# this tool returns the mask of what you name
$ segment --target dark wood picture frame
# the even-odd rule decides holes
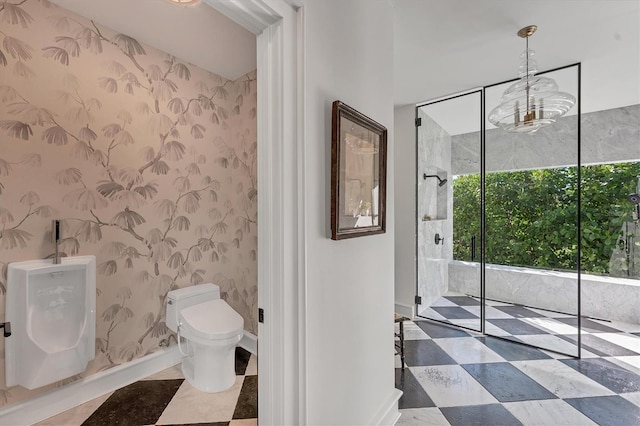
[[[386,229],[386,178],[387,128],[340,101],[335,100],[332,107],[331,218],[331,239],[336,240],[385,233]]]

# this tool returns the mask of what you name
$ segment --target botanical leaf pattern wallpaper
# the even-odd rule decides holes
[[[219,284],[228,303],[245,318],[245,329],[256,334],[257,288],[256,71],[231,82],[42,0],[9,0],[0,2],[0,269],[0,318],[4,318],[7,266],[10,262],[49,257],[54,251],[51,235],[52,218],[62,219],[61,251],[67,256],[94,254],[97,259],[96,357],[83,376],[116,366],[175,343],[175,337],[165,326],[165,297],[170,289],[208,282]],[[3,377],[0,404],[12,403],[37,393],[17,386],[6,390]]]

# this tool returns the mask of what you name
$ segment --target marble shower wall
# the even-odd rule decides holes
[[[553,126],[542,128],[533,135],[523,134],[510,134],[497,129],[491,129],[486,132],[487,155],[486,162],[486,172],[520,170],[568,166],[577,164],[576,150],[577,116],[561,117]],[[581,136],[582,161],[583,165],[631,161],[640,161],[640,105],[624,107],[584,114],[582,116]],[[479,149],[478,142],[478,132],[452,136],[452,174],[457,175],[475,173],[478,169]]]
[[[0,282],[0,314],[4,313],[7,263],[50,256],[54,249],[50,236],[52,218],[62,219],[61,251],[68,256],[93,254],[98,258],[96,356],[82,376],[123,364],[175,343],[175,337],[165,326],[165,296],[170,289],[210,282],[219,284],[228,303],[244,317],[246,331],[257,332],[257,291],[256,72],[251,72],[232,82],[60,8],[39,0],[11,0],[0,3]],[[75,377],[31,392],[18,386],[0,390],[0,405],[9,404],[79,378]]]
[[[439,125],[424,112],[422,108],[418,108],[418,117],[423,119],[418,134],[417,191],[418,215],[417,219],[418,241],[417,259],[418,267],[418,295],[422,297],[422,305],[427,306],[447,291],[448,273],[447,263],[453,258],[452,241],[453,226],[452,217],[453,213],[451,167],[451,136]],[[423,179],[423,173],[430,174],[435,174],[448,179],[447,185],[440,187],[436,178]],[[445,238],[443,243],[436,245],[434,241],[436,233]]]

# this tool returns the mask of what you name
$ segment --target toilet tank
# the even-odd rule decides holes
[[[211,300],[220,299],[220,291],[219,286],[211,283],[185,287],[180,289],[170,291],[167,295],[166,324],[169,329],[175,332],[177,329],[177,314],[183,309],[190,306]]]

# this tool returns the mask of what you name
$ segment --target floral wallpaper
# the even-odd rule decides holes
[[[67,256],[94,254],[97,259],[97,311],[96,356],[83,376],[121,364],[175,343],[175,337],[165,326],[165,300],[168,290],[206,282],[219,283],[226,301],[245,318],[245,329],[256,334],[257,288],[256,75],[253,71],[235,81],[229,81],[42,0],[8,0],[0,3],[0,271],[0,318],[4,317],[7,266],[10,262],[49,257],[55,252],[51,236],[52,219],[62,220],[61,252]],[[18,386],[5,389],[3,376],[0,383],[0,405],[10,404],[62,383],[30,392]]]

